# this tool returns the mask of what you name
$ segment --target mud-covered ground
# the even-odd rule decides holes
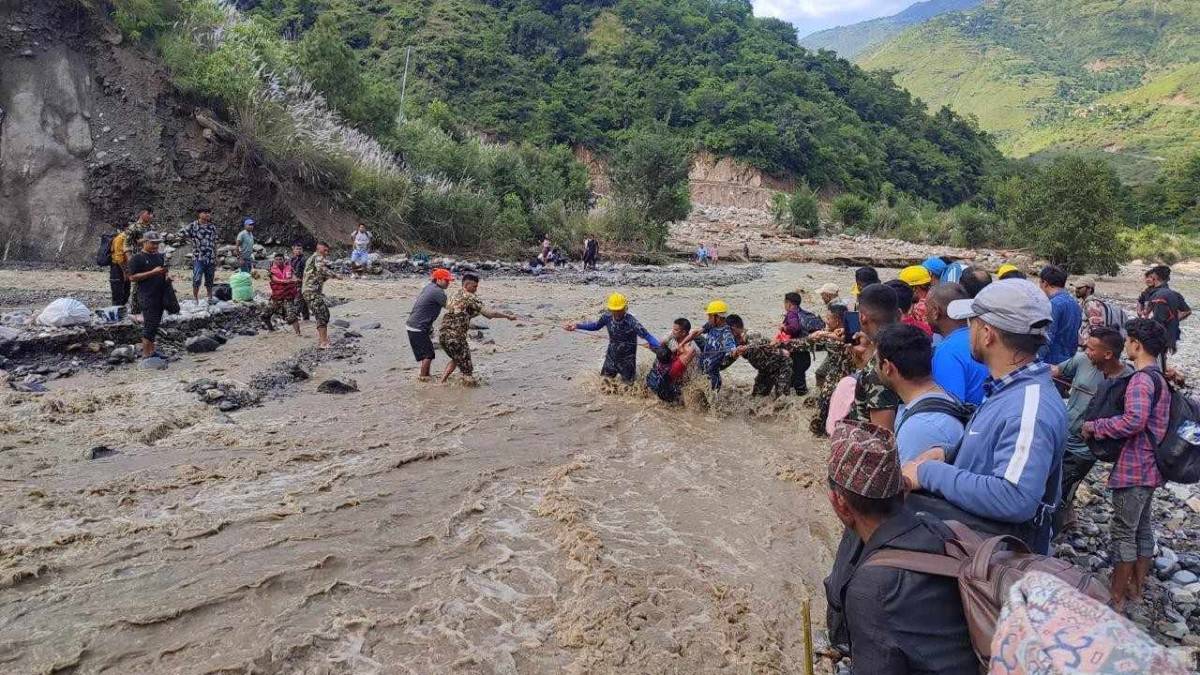
[[[558,324],[597,314],[608,289],[521,279],[484,280],[484,302],[525,316],[519,322],[493,321],[473,345],[481,386],[417,383],[403,323],[421,280],[332,281],[326,291],[351,301],[334,309],[334,318],[382,322],[339,359],[306,362],[312,377],[286,385],[259,406],[224,414],[186,389],[202,377],[248,385],[312,348],[314,328],[238,337],[211,354],[185,355],[164,372],[125,368],[50,382],[47,395],[0,392],[0,667],[9,672],[295,673],[796,672],[803,668],[801,605],[809,597],[819,629],[824,606],[821,584],[841,530],[826,505],[823,484],[825,445],[807,434],[807,410],[792,402],[751,401],[746,393],[754,371],[740,363],[728,371],[733,385],[714,408],[663,406],[634,392],[607,392],[597,377],[604,341],[562,331]],[[833,280],[849,288],[850,270],[782,263],[765,266],[760,277],[734,286],[627,288],[633,314],[660,335],[678,315],[699,320],[705,302],[720,296],[753,327],[768,329],[777,322],[783,291]],[[104,287],[101,273],[0,271],[0,288],[59,289]],[[341,396],[317,393],[317,384],[329,377],[353,377],[361,391]],[[117,451],[92,460],[90,449],[102,445]]]

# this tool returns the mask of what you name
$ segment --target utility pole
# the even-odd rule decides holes
[[[400,103],[400,108],[399,117],[401,122],[405,122],[405,112],[404,105],[406,92],[407,80],[411,55],[413,47],[409,46],[406,49],[405,65],[402,78],[402,89]]]

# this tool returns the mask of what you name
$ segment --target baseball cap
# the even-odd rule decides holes
[[[841,421],[835,425],[831,438],[831,450],[828,466],[828,476],[831,481],[849,492],[872,499],[885,499],[893,497],[901,493],[903,486],[901,466],[891,431],[867,422],[853,421]]]
[[[435,268],[431,273],[431,279],[435,281],[440,280],[450,282],[455,279],[449,270],[442,268]]]
[[[951,301],[946,311],[951,318],[958,320],[977,318],[1000,330],[1016,334],[1045,335],[1052,321],[1050,302],[1044,293],[1030,281],[1023,279],[1008,279],[994,282],[982,289],[975,298]]]
[[[1089,287],[1094,289],[1096,286],[1096,278],[1092,276],[1082,276],[1075,279],[1072,284],[1075,287]]]
[[[256,221],[252,218],[246,218],[243,222],[243,226],[255,225]]]
[[[162,242],[163,238],[161,234],[156,231],[149,230],[143,233],[141,239],[142,241],[157,242]]]

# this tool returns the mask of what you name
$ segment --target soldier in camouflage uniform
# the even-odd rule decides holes
[[[804,340],[805,347],[815,352],[821,350],[826,351],[826,358],[816,372],[817,394],[815,401],[817,412],[810,421],[810,430],[819,437],[825,435],[825,427],[831,398],[839,382],[844,378],[853,374],[854,366],[849,353],[849,346],[839,334],[820,332],[812,334]]]
[[[317,324],[318,340],[318,349],[328,349],[331,345],[328,336],[329,310],[323,294],[323,285],[326,280],[340,278],[328,268],[326,260],[329,250],[328,244],[320,241],[316,247],[316,253],[309,258],[305,265],[301,289],[303,298]]]
[[[447,303],[438,332],[440,345],[450,361],[440,382],[446,383],[456,368],[470,381],[473,377],[474,370],[468,340],[471,319],[477,315],[492,319],[499,318],[517,320],[514,314],[488,310],[476,295],[480,279],[476,274],[467,273],[462,275],[462,287]]]
[[[141,211],[136,219],[128,225],[125,231],[124,245],[125,257],[127,261],[142,251],[141,240],[144,233],[149,230],[154,219],[154,210],[148,207]],[[131,282],[129,301],[129,313],[133,315],[140,314],[141,310],[137,289],[137,282]]]
[[[894,290],[883,285],[875,284],[862,289],[859,296],[859,310],[863,336],[868,342],[863,357],[868,359],[858,374],[854,402],[847,419],[872,423],[887,428],[893,427],[896,410],[902,402],[897,394],[883,383],[879,376],[873,344],[868,343],[880,330],[899,321],[900,314],[898,300]]]
[[[741,316],[731,314],[726,321],[739,344],[731,354],[734,358],[743,357],[757,370],[752,392],[756,396],[768,396],[773,392],[778,396],[788,395],[792,388],[792,363],[789,355],[780,345],[755,332],[746,331]]]

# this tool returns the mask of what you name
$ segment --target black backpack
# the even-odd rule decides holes
[[[898,434],[902,426],[914,415],[924,413],[941,413],[953,417],[966,426],[975,411],[975,406],[956,400],[950,400],[938,397],[929,397],[920,400],[910,407],[906,408],[903,417],[898,420],[895,431]]]
[[[95,255],[95,261],[98,266],[106,267],[112,265],[112,242],[116,235],[115,231],[100,235],[99,240],[99,245]]]
[[[826,326],[823,320],[816,315],[802,308],[797,308],[798,313],[801,325],[805,333],[811,333],[817,331],[824,330]]]
[[[1155,447],[1156,464],[1164,479],[1179,483],[1190,484],[1200,482],[1200,404],[1180,392],[1168,387],[1167,395],[1171,396],[1169,420],[1164,438]],[[1156,400],[1159,383],[1156,377]]]
[[[1135,372],[1121,377],[1108,379],[1101,382],[1083,414],[1084,422],[1120,416],[1124,413],[1124,400],[1127,388]],[[1099,461],[1115,462],[1119,457],[1126,440],[1125,438],[1093,438],[1086,440],[1089,449]],[[1152,406],[1157,404],[1161,390],[1160,378],[1153,376],[1155,390]]]

